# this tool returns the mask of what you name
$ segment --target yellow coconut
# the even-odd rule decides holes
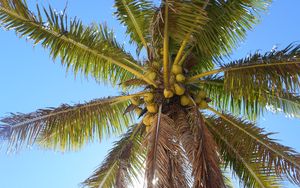
[[[156,72],[152,71],[151,71],[147,73],[146,72],[146,77],[151,80],[154,81],[157,75]]]
[[[195,103],[198,104],[204,99],[202,98],[197,95],[194,99]]]
[[[204,109],[208,108],[208,103],[206,101],[202,100],[199,104],[199,108],[202,109]]]
[[[186,79],[184,75],[182,74],[177,74],[176,77],[176,81],[181,83],[185,81]]]
[[[176,74],[175,75],[183,73],[182,72],[182,67],[179,65],[173,65],[172,68],[172,73]]]
[[[148,112],[152,113],[156,113],[158,110],[158,108],[156,104],[152,103],[150,104],[148,104],[146,108],[147,108]]]
[[[142,111],[143,111],[142,108],[135,108],[135,111],[137,115],[141,115]]]
[[[144,96],[144,101],[150,103],[148,102],[152,102],[154,98],[154,95],[151,93],[146,93]]]
[[[185,92],[185,88],[180,85],[176,83],[174,85],[175,93],[176,95],[180,95],[179,96],[184,94]]]
[[[135,97],[131,99],[131,103],[134,105],[138,106],[140,103],[140,101],[138,97]]]
[[[200,90],[197,96],[198,97],[204,99],[206,96],[207,95],[205,91],[201,90],[201,92]]]
[[[191,100],[190,99],[187,95],[182,95],[180,98],[180,102],[182,106],[186,106],[190,104]]]
[[[151,124],[151,117],[148,113],[146,116],[145,115],[142,121],[144,125],[145,123],[146,126],[150,126]]]
[[[169,89],[164,89],[164,94],[165,98],[172,98],[174,95],[173,91],[172,91]]]

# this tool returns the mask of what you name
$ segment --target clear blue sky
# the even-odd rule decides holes
[[[88,80],[80,77],[75,79],[72,73],[66,74],[65,70],[57,60],[55,64],[49,57],[47,51],[37,46],[33,48],[30,41],[16,37],[13,31],[8,32],[0,29],[0,52],[1,56],[0,81],[1,90],[0,105],[0,117],[5,116],[7,112],[30,112],[39,108],[57,106],[63,103],[74,103],[81,102],[104,96],[117,94],[117,91],[108,86],[97,85],[92,79]],[[34,147],[23,150],[17,154],[6,155],[4,150],[0,150],[0,188],[75,188],[82,181],[89,176],[96,167],[100,164],[111,145],[111,141],[105,141],[101,144],[97,143],[89,145],[81,151],[77,152],[63,153],[38,149]],[[249,31],[247,39],[236,51],[233,55],[234,58],[242,57],[257,50],[266,51],[271,50],[274,44],[282,48],[291,42],[300,41],[300,26],[299,21],[300,15],[299,10],[300,0],[288,0],[278,1],[273,3],[268,12],[262,16],[263,20],[253,31]],[[123,33],[124,29],[112,16],[113,0],[87,0],[83,1],[69,0],[68,12],[70,16],[80,17],[85,23],[106,21],[116,32],[117,39],[121,42],[127,41]],[[289,119],[281,115],[275,115],[270,113],[258,122],[269,131],[278,132],[275,137],[283,143],[300,151],[299,135],[300,131],[300,119]],[[59,1],[49,0],[39,2],[50,2],[58,10],[62,10],[66,1]],[[291,184],[286,187],[293,187]]]

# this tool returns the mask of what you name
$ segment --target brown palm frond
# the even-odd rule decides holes
[[[209,122],[215,124],[214,128],[221,133],[223,137],[227,139],[232,147],[236,149],[242,157],[248,160],[248,162],[252,162],[256,163],[259,167],[261,174],[268,176],[275,175],[282,178],[287,178],[295,184],[300,185],[300,156],[291,148],[280,144],[274,141],[277,141],[268,137],[273,133],[267,133],[261,128],[257,127],[254,123],[232,116],[229,114],[220,113],[213,111],[218,115],[207,118]]]
[[[219,167],[219,158],[217,154],[217,149],[216,145],[203,120],[202,116],[199,111],[195,107],[187,113],[183,111],[179,111],[177,117],[179,137],[183,147],[188,157],[192,167],[192,174],[194,179],[194,183],[193,187],[198,188],[206,188],[225,187],[223,177]]]
[[[89,102],[81,104],[77,104],[72,106],[64,104],[57,108],[41,109],[35,112],[27,114],[13,114],[5,118],[1,119],[2,124],[0,128],[0,135],[5,137],[9,144],[9,149],[17,149],[24,145],[30,145],[36,142],[46,147],[58,147],[63,150],[70,149],[77,149],[89,141],[93,141],[96,137],[100,140],[104,137],[116,133],[121,133],[125,127],[122,125],[128,125],[132,120],[131,114],[122,115],[129,104],[128,97],[130,96],[121,96],[119,97],[110,97],[101,99],[93,100]]]
[[[176,140],[176,132],[174,126],[174,121],[166,115],[160,113],[153,118],[155,118],[147,135],[145,143],[147,147],[146,175],[147,181],[147,185],[149,188],[156,187],[163,187],[170,188],[181,187],[183,188],[188,187],[188,181],[185,175],[185,170],[183,166],[185,160],[182,154],[181,148]]]

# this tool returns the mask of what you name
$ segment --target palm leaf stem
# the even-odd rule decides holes
[[[199,79],[200,78],[211,75],[220,73],[221,72],[227,72],[239,70],[254,68],[261,67],[267,67],[271,66],[286,65],[299,64],[300,62],[298,61],[294,62],[286,62],[282,63],[282,62],[267,64],[260,64],[245,66],[238,67],[234,67],[222,68],[213,70],[198,74],[198,75],[193,76],[187,80],[187,83],[193,83]]]
[[[250,133],[246,130],[236,124],[225,116],[220,112],[219,112],[213,108],[209,107],[208,108],[208,109],[223,119],[243,132],[247,135],[255,140],[259,143],[261,144],[272,151],[273,152],[280,156],[284,158],[288,161],[294,165],[298,168],[300,169],[300,165],[289,157],[285,155],[281,152],[275,149],[264,142],[258,138],[254,135]]]
[[[168,0],[166,0],[165,5],[165,10],[164,27],[164,33],[163,50],[163,74],[164,84],[165,88],[169,88],[169,38],[168,23],[169,9]]]
[[[138,24],[134,15],[131,10],[128,6],[128,2],[127,4],[125,0],[122,0],[122,4],[123,4],[129,16],[132,21],[133,24],[140,39],[142,43],[146,50],[147,48],[147,43],[144,37],[141,29]]]

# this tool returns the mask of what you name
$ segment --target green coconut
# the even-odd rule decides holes
[[[148,113],[147,115],[145,115],[142,121],[144,125],[149,126],[151,125],[151,117]]]
[[[154,97],[155,96],[151,93],[146,93],[144,96],[144,101],[149,103],[153,101]]]
[[[182,66],[175,64],[177,65],[173,65],[171,70],[173,74],[174,73],[175,75],[180,74],[181,74],[183,69],[182,70]]]
[[[190,105],[191,101],[190,98],[186,95],[182,95],[180,98],[180,102],[182,106],[185,106]]]
[[[202,109],[204,109],[208,108],[208,103],[206,101],[202,100],[199,104],[199,108]]]
[[[138,106],[140,103],[140,101],[138,97],[133,97],[135,98],[130,99],[132,104]]]
[[[184,75],[182,74],[177,74],[176,77],[176,81],[181,83],[185,81],[186,79]]]
[[[183,95],[185,92],[185,88],[180,85],[176,83],[174,85],[175,94],[181,96],[179,95]]]
[[[201,90],[201,92],[200,90],[197,96],[198,97],[203,99],[206,98],[207,94],[205,91]]]
[[[173,91],[172,91],[169,89],[164,89],[164,94],[165,98],[172,98],[174,95]]]
[[[149,71],[151,72],[146,73],[146,77],[151,80],[154,81],[156,79],[157,73],[153,71]]]
[[[152,113],[156,113],[158,110],[158,108],[156,104],[152,103],[150,104],[148,104],[146,108],[147,108],[148,112]]]

